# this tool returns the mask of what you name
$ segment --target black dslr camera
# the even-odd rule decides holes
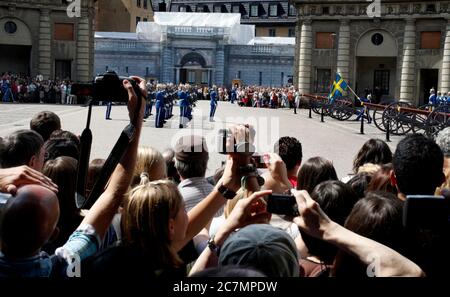
[[[95,101],[118,102],[127,103],[129,98],[128,91],[124,88],[123,83],[124,79],[130,81],[136,94],[139,95],[140,91],[139,87],[136,81],[128,77],[118,76],[116,72],[112,71],[108,71],[103,74],[96,76],[92,84],[76,84],[72,85],[71,92],[72,95],[81,96],[89,96]]]

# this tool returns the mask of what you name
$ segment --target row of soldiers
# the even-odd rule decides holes
[[[450,104],[450,91],[446,96],[445,92],[441,92],[439,91],[438,90],[437,95],[433,87],[430,91],[429,104],[436,105]]]
[[[175,100],[178,100],[178,104],[180,108],[179,124],[179,128],[185,128],[192,119],[192,112],[196,102],[202,95],[198,93],[198,89],[187,85],[182,85],[178,86],[174,85],[159,84],[155,85],[148,84],[147,87],[148,91],[144,119],[146,119],[152,115],[152,108],[154,104],[156,110],[155,121],[155,128],[163,128],[165,123],[173,116],[173,108]],[[209,121],[213,122],[218,100],[217,87],[214,86],[213,88],[209,90],[208,96],[210,100],[210,110]],[[111,108],[112,106],[110,101],[107,105],[106,115],[106,119],[110,121]]]

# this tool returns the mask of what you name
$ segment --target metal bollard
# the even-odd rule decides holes
[[[365,107],[364,107],[362,116],[361,117],[361,123],[360,130],[360,134],[364,134],[364,122],[365,118],[364,120],[366,109],[365,111]]]
[[[385,128],[386,128],[386,142],[390,142],[390,121],[387,121],[387,124]]]
[[[321,122],[324,122],[324,107],[322,104],[321,109]]]
[[[309,106],[309,118],[312,118],[312,108],[310,103]]]

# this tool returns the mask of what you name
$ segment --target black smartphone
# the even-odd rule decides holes
[[[408,195],[403,209],[403,226],[409,228],[431,228],[443,226],[448,223],[449,216],[448,209],[448,203],[444,197],[442,196],[414,195]]]
[[[251,157],[256,168],[261,168],[259,169],[266,168],[266,166],[262,155],[255,154]]]
[[[290,195],[278,194],[271,194],[267,196],[267,212],[276,214],[281,215],[293,216],[294,217],[299,216],[297,204],[294,196]]]

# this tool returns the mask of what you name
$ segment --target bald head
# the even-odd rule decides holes
[[[14,258],[21,258],[34,256],[49,239],[53,233],[59,218],[59,206],[57,196],[51,191],[43,187],[35,185],[28,185],[18,189],[16,196],[8,201],[3,211],[0,223],[0,232],[1,250],[6,256]]]

